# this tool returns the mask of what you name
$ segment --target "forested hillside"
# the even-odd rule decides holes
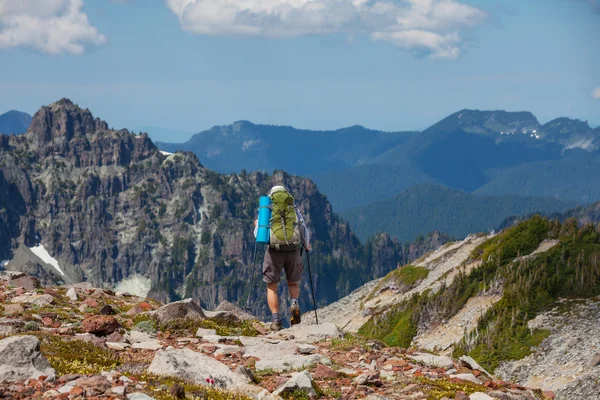
[[[402,241],[407,242],[419,235],[438,229],[458,239],[474,232],[483,232],[497,229],[507,217],[518,215],[528,215],[535,212],[550,213],[564,211],[574,207],[575,203],[568,202],[550,198],[514,195],[496,196],[479,196],[431,184],[412,187],[393,198],[371,203],[342,213],[359,237],[364,238],[372,235],[377,232],[385,232],[398,237]]]

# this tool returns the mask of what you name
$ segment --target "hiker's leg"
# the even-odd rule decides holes
[[[301,323],[301,313],[298,301],[300,289],[300,283],[303,271],[303,266],[299,250],[289,253],[286,265],[286,276],[291,300],[290,311],[291,316],[290,323],[293,325]]]
[[[267,299],[270,310],[273,314],[278,313],[279,313],[279,303],[277,291],[278,285],[277,283],[269,283],[271,284],[267,284]]]
[[[299,295],[300,288],[299,287],[299,282],[289,282],[288,280],[288,288],[291,300],[292,299],[298,299]]]

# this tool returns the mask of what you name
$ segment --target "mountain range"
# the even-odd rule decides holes
[[[551,213],[600,200],[600,171],[600,128],[591,128],[587,122],[560,117],[542,125],[531,112],[460,110],[421,132],[381,132],[358,126],[332,131],[310,131],[281,126],[257,125],[243,120],[227,126],[217,126],[195,135],[186,143],[158,143],[159,148],[172,152],[182,150],[194,152],[207,167],[223,172],[282,169],[311,178],[328,198],[336,211],[348,216],[352,226],[364,237],[393,223],[386,214],[370,213],[367,223],[375,229],[364,229],[364,225],[355,225],[370,207],[377,210],[383,200],[390,206],[396,202],[393,209],[394,221],[426,220],[433,210],[403,206],[398,197],[411,198],[414,203],[449,203],[458,207],[454,190],[476,195],[469,198],[474,210],[481,210],[493,203],[497,206],[489,210],[490,219],[475,218],[473,225],[466,223],[461,227],[447,223],[449,219],[436,220],[436,229],[454,234],[490,230],[513,212],[535,211]],[[412,240],[416,235],[428,233],[429,224],[419,223],[406,229],[401,225],[391,231],[405,240]],[[436,185],[435,195],[443,197],[430,201],[422,190],[410,188],[423,184]],[[475,215],[467,210],[453,209],[460,215]],[[414,230],[413,226],[421,226],[423,230]]]
[[[70,283],[83,281],[110,288],[125,284],[158,299],[169,300],[192,297],[209,309],[226,300],[243,305],[252,290],[249,307],[257,316],[268,313],[259,288],[260,274],[253,272],[254,239],[252,235],[252,222],[256,215],[259,197],[275,184],[283,184],[293,192],[310,228],[313,239],[312,258],[318,304],[329,304],[365,282],[379,276],[443,244],[449,238],[437,233],[412,245],[405,245],[385,234],[375,236],[362,244],[345,221],[335,214],[330,204],[311,180],[278,171],[271,175],[259,172],[223,175],[204,167],[193,153],[165,154],[158,149],[146,134],[136,135],[126,130],[109,130],[108,124],[65,98],[41,109],[35,114],[27,132],[21,135],[0,135],[0,254],[1,266],[30,273],[44,282]],[[308,283],[304,282],[301,304],[308,309]]]

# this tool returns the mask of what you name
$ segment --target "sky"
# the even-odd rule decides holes
[[[449,114],[465,108],[532,111],[542,123],[560,116],[578,118],[600,126],[600,0],[0,0],[0,114],[13,108],[33,114],[41,107],[66,97],[108,122],[110,127],[149,131],[154,140],[185,141],[192,133],[241,120],[311,129],[335,129],[356,124],[388,131],[423,129]]]

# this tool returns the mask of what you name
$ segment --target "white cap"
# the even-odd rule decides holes
[[[272,187],[269,193],[269,197],[270,196],[277,192],[286,191],[285,187],[283,186],[275,186],[273,187]]]

